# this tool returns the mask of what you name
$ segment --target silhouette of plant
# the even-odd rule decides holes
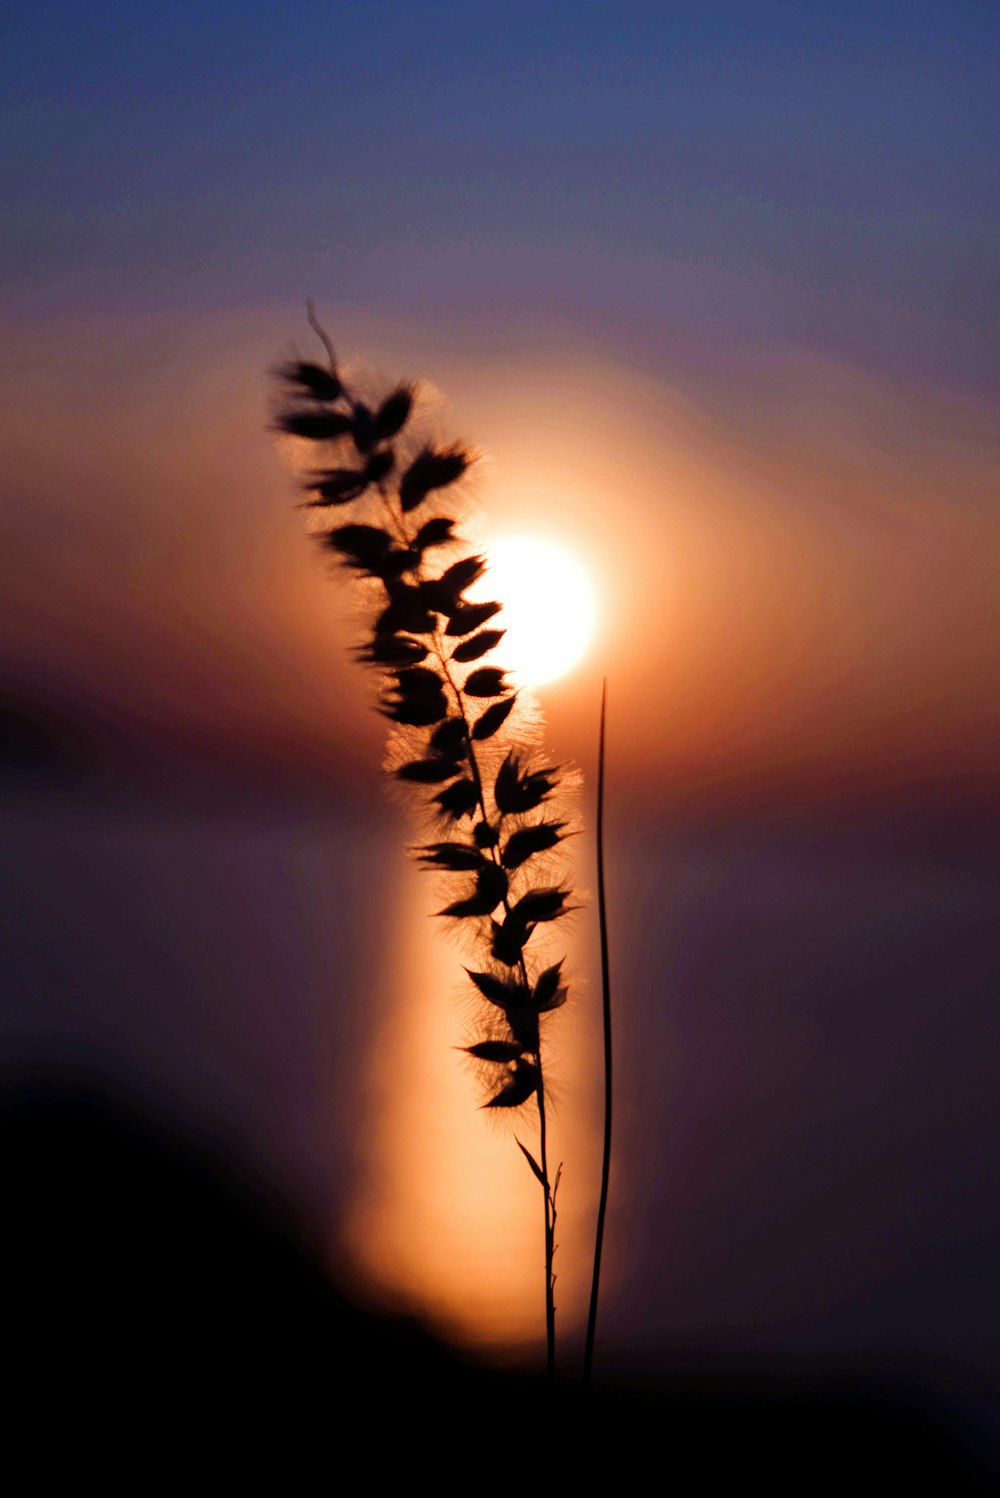
[[[551,1379],[555,1360],[554,1237],[559,1170],[550,1174],[543,1043],[551,1017],[568,998],[560,961],[545,953],[544,934],[572,908],[552,853],[570,831],[565,799],[576,781],[564,768],[539,763],[536,756],[538,710],[523,689],[513,687],[495,658],[503,635],[501,601],[472,599],[468,593],[487,571],[487,562],[456,528],[470,514],[461,483],[475,456],[459,444],[440,445],[421,434],[416,387],[403,384],[374,400],[363,400],[346,383],[330,342],[310,311],[310,320],[327,351],[326,365],[296,360],[284,365],[277,427],[318,452],[320,465],[305,472],[306,504],[325,516],[319,540],[355,578],[369,633],[356,655],[380,675],[380,710],[392,723],[385,765],[395,781],[413,791],[428,822],[429,837],[412,851],[423,866],[441,874],[451,888],[441,915],[460,927],[476,958],[466,972],[478,1004],[479,1034],[466,1049],[484,1075],[487,1108],[514,1116],[534,1103],[538,1121],[538,1157],[516,1140],[543,1193],[547,1367]]]

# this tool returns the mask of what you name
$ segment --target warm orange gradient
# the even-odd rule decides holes
[[[430,374],[454,404],[433,414],[443,435],[468,438],[487,453],[469,484],[497,534],[537,530],[564,541],[593,580],[601,624],[586,663],[543,694],[553,757],[586,763],[594,745],[601,675],[610,678],[609,783],[616,807],[650,816],[739,801],[745,807],[945,793],[987,797],[996,783],[998,591],[997,435],[991,411],[945,391],[887,386],[866,372],[797,353],[775,359],[649,370],[622,367],[586,345],[482,347],[455,329],[379,325],[373,314],[326,310],[344,353],[363,348],[391,377]],[[19,688],[57,696],[151,755],[165,745],[212,758],[234,777],[263,761],[293,786],[312,776],[345,801],[379,803],[383,725],[346,647],[354,637],[343,586],[305,531],[269,430],[263,370],[289,351],[288,309],[189,321],[11,328],[0,400],[8,497],[0,618],[7,676]],[[349,1057],[371,1080],[356,1126],[367,1157],[361,1192],[343,1231],[366,1272],[417,1303],[459,1336],[508,1343],[538,1338],[542,1320],[542,1235],[538,1190],[511,1139],[490,1133],[462,1058],[460,959],[427,916],[436,903],[401,861],[400,884],[382,899],[393,950],[357,991],[330,989],[345,1006],[385,1001],[385,1027],[374,1053]],[[568,1165],[560,1205],[557,1301],[563,1329],[585,1306],[594,1144],[592,1001],[574,1002],[558,1045],[556,1157]],[[412,835],[401,812],[398,845]]]
[[[558,686],[559,712],[589,708],[602,673],[612,681],[618,766],[638,796],[705,794],[734,781],[756,796],[799,780],[824,794],[993,775],[999,629],[996,605],[996,426],[987,408],[941,391],[889,387],[864,372],[804,356],[658,374],[619,367],[585,346],[483,356],[454,335],[336,314],[344,350],[366,346],[392,375],[429,370],[454,403],[433,413],[440,431],[467,437],[488,454],[471,482],[496,534],[535,530],[564,541],[593,580],[601,622],[588,667]],[[268,426],[263,370],[289,348],[286,313],[191,326],[133,322],[110,328],[10,329],[0,413],[8,457],[8,525],[1,621],[12,667],[168,735],[181,733],[213,749],[328,767],[372,761],[381,733],[343,646],[350,637],[345,598],[303,533]],[[59,369],[58,411],[51,401],[53,369]]]
[[[527,1108],[514,1121],[481,1111],[483,1096],[472,1067],[458,1048],[475,1039],[458,948],[430,917],[435,907],[428,880],[406,868],[386,903],[395,937],[374,980],[385,1001],[385,1017],[370,1065],[359,1187],[345,1224],[342,1245],[365,1279],[430,1319],[450,1337],[483,1348],[536,1344],[544,1335],[544,1252],[541,1192],[514,1142],[516,1134],[537,1152],[537,1117]],[[585,1313],[587,1257],[590,1245],[598,1122],[593,1106],[596,1024],[579,986],[572,1007],[561,1011],[547,1065],[551,1158],[567,1161],[558,1196],[557,1307],[562,1332],[572,1331]]]

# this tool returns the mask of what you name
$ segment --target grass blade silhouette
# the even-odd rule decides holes
[[[604,797],[605,777],[607,679],[602,684],[599,738],[596,827],[598,905],[601,961],[604,1080],[604,1117],[601,1184],[595,1239],[592,1279],[584,1358],[584,1387],[589,1390],[592,1385],[593,1367],[603,1243],[610,1184],[613,1108],[613,1082],[611,996],[604,872]]]

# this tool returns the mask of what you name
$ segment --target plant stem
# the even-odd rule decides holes
[[[555,1208],[554,1192],[549,1179],[547,1152],[547,1130],[540,1042],[536,1055],[539,1079],[536,1093],[540,1128],[540,1163],[544,1181],[543,1186],[545,1210],[545,1243],[547,1376],[551,1387],[555,1378],[555,1327],[554,1276],[553,1267],[555,1246],[554,1242]]]
[[[539,1146],[545,1219],[545,1287],[546,1361],[547,1375],[550,1385],[554,1382],[555,1374],[554,1232],[555,1220],[554,1192],[549,1177],[547,1151],[547,1126],[540,1038],[534,1055],[538,1071],[536,1095],[539,1118]],[[480,811],[484,822],[488,822],[486,803],[471,730],[461,692],[455,682],[438,636],[435,649],[443,673],[455,697],[457,708],[465,725],[469,752],[469,764],[478,795]],[[530,988],[523,951],[519,959],[521,979],[526,991]],[[495,862],[500,863],[498,850],[495,845],[490,851]],[[506,914],[511,913],[506,896],[502,903]]]
[[[612,1133],[612,1047],[611,1002],[604,873],[604,841],[603,837],[605,749],[607,678],[602,683],[599,741],[597,801],[597,880],[601,961],[604,1063],[604,1131],[601,1188],[596,1230],[591,1294],[585,1348],[583,1381],[585,1390],[591,1389],[603,1241],[609,1189]]]

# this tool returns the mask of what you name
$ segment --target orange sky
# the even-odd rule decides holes
[[[813,1163],[797,1121],[814,1106],[840,1171],[843,1098],[895,1099],[912,1172],[923,1181],[919,1129],[955,982],[978,983],[977,930],[946,922],[958,896],[935,865],[925,882],[851,833],[846,856],[827,834],[851,800],[893,802],[919,841],[930,835],[919,803],[960,799],[979,811],[996,788],[995,438],[987,410],[940,392],[903,388],[801,356],[648,371],[613,364],[592,346],[545,339],[483,353],[458,330],[394,325],[331,309],[341,349],[363,348],[388,377],[423,375],[447,393],[432,421],[485,452],[471,488],[496,531],[533,529],[574,549],[592,572],[603,621],[596,650],[572,677],[543,688],[548,750],[585,768],[583,821],[591,828],[600,673],[609,675],[610,882],[626,1097],[621,1113],[620,1231],[608,1263],[608,1295],[636,1336],[648,1309],[630,1310],[630,1285],[698,1274],[714,1200],[691,1175],[723,1139],[730,1203],[710,1231],[722,1241],[751,1229],[758,1207],[741,1196],[758,1148],[797,1149],[789,1201],[812,1200]],[[483,1128],[459,1058],[458,955],[425,917],[434,895],[399,859],[399,826],[382,804],[383,723],[347,650],[352,630],[345,595],[308,539],[292,478],[268,430],[266,368],[308,341],[286,312],[8,331],[12,357],[0,404],[8,456],[8,535],[0,592],[7,692],[109,745],[113,772],[157,764],[180,786],[191,760],[206,759],[239,786],[264,772],[265,792],[245,802],[260,832],[286,789],[320,785],[333,804],[301,820],[308,856],[288,851],[286,829],[215,848],[213,819],[155,819],[154,835],[138,817],[139,865],[125,822],[105,849],[84,819],[71,860],[28,822],[21,858],[43,870],[26,888],[15,960],[24,967],[23,1027],[32,1035],[68,986],[70,1033],[100,1037],[188,1101],[199,1088],[317,1202],[334,1173],[339,1240],[378,1282],[461,1338],[520,1345],[538,1329],[538,1202],[518,1152]],[[560,1200],[560,1326],[573,1338],[584,1302],[597,1112],[595,922],[585,913],[566,935],[575,996],[558,1048],[555,1146],[568,1168]],[[987,1096],[975,988],[945,1098]],[[147,926],[135,890],[149,891],[164,952],[161,986],[137,1010],[131,964],[145,974]],[[95,906],[85,954],[56,934],[85,893]],[[724,1277],[719,1302],[666,1295],[671,1317],[728,1316]],[[772,1257],[766,1243],[734,1312],[758,1305]],[[356,888],[363,855],[381,895],[362,923]],[[896,1011],[918,1026],[897,1086]],[[858,1010],[878,1014],[879,1045],[857,1054]],[[405,901],[404,955],[385,936],[385,910]],[[591,840],[580,839],[576,884],[594,889]],[[768,826],[802,831],[791,853],[769,850]],[[851,1221],[885,1223],[876,1170],[872,1202]],[[375,980],[364,963],[365,929],[385,964]],[[816,1271],[808,1214],[798,1262]],[[863,1131],[853,1146],[860,1170],[874,1146]],[[756,836],[733,812],[764,810]],[[146,866],[144,837],[171,845]],[[51,961],[67,963],[39,1007]],[[840,1036],[843,1070],[831,1063],[830,1036]],[[800,1021],[803,993],[820,1018]]]
[[[660,800],[676,789],[802,785],[818,795],[928,782],[978,784],[993,771],[996,726],[996,436],[990,412],[967,397],[895,385],[802,355],[651,371],[614,365],[597,348],[539,336],[531,345],[480,351],[456,329],[387,325],[362,309],[326,310],[343,353],[364,352],[377,369],[432,379],[447,400],[433,415],[438,429],[470,440],[487,453],[473,487],[495,529],[535,529],[576,550],[593,575],[603,618],[598,647],[572,678],[544,690],[559,752],[586,757],[572,742],[582,712],[592,722],[602,671],[611,679],[613,765],[635,794]],[[309,339],[294,311],[6,330],[10,357],[0,404],[8,462],[8,536],[3,602],[7,668],[21,688],[57,693],[70,704],[220,753],[331,772],[377,754],[381,727],[368,711],[364,684],[345,658],[345,601],[306,539],[292,481],[267,430],[267,366]]]

